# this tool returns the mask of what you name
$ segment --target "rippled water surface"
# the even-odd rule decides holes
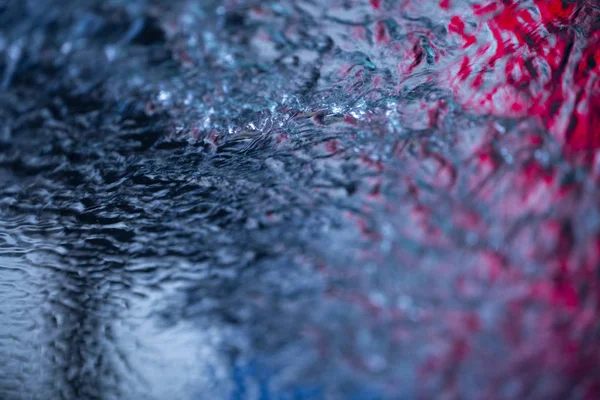
[[[0,0],[0,399],[270,399],[386,400],[391,399],[597,399],[600,395],[600,205],[598,149],[600,145],[600,3],[596,0],[225,0]]]

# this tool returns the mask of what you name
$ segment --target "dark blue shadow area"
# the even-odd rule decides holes
[[[233,372],[234,389],[231,396],[231,400],[249,400],[249,395],[251,389],[253,394],[258,388],[258,400],[320,400],[325,398],[323,389],[317,386],[311,385],[296,386],[282,391],[275,390],[271,387],[271,383],[276,376],[276,372],[257,361],[253,361],[245,365],[239,366],[235,366]],[[255,388],[250,389],[250,385]]]
[[[309,383],[297,385],[281,390],[273,388],[271,384],[277,375],[277,372],[270,368],[260,361],[253,361],[243,365],[234,366],[233,375],[234,388],[230,400],[326,400],[325,389],[320,385],[309,384]],[[382,400],[382,396],[367,388],[362,388],[351,395],[344,398],[344,400]]]

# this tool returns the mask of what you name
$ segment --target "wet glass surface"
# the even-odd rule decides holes
[[[599,280],[600,228],[597,151],[600,146],[600,2],[596,0],[397,0],[168,1],[122,0],[0,0],[0,399],[429,399],[596,399],[600,394]]]

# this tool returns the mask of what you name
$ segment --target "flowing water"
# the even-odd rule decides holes
[[[434,399],[597,399],[600,394],[600,193],[597,188],[600,177],[600,2],[596,0],[176,0],[0,0],[0,399],[232,399],[328,399],[341,400]]]

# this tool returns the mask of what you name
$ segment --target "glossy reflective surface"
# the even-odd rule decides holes
[[[600,96],[600,7],[597,1],[417,1],[98,1],[42,0],[0,4],[0,399],[357,399],[468,398],[596,399],[599,395],[598,274],[600,224],[597,157]]]

